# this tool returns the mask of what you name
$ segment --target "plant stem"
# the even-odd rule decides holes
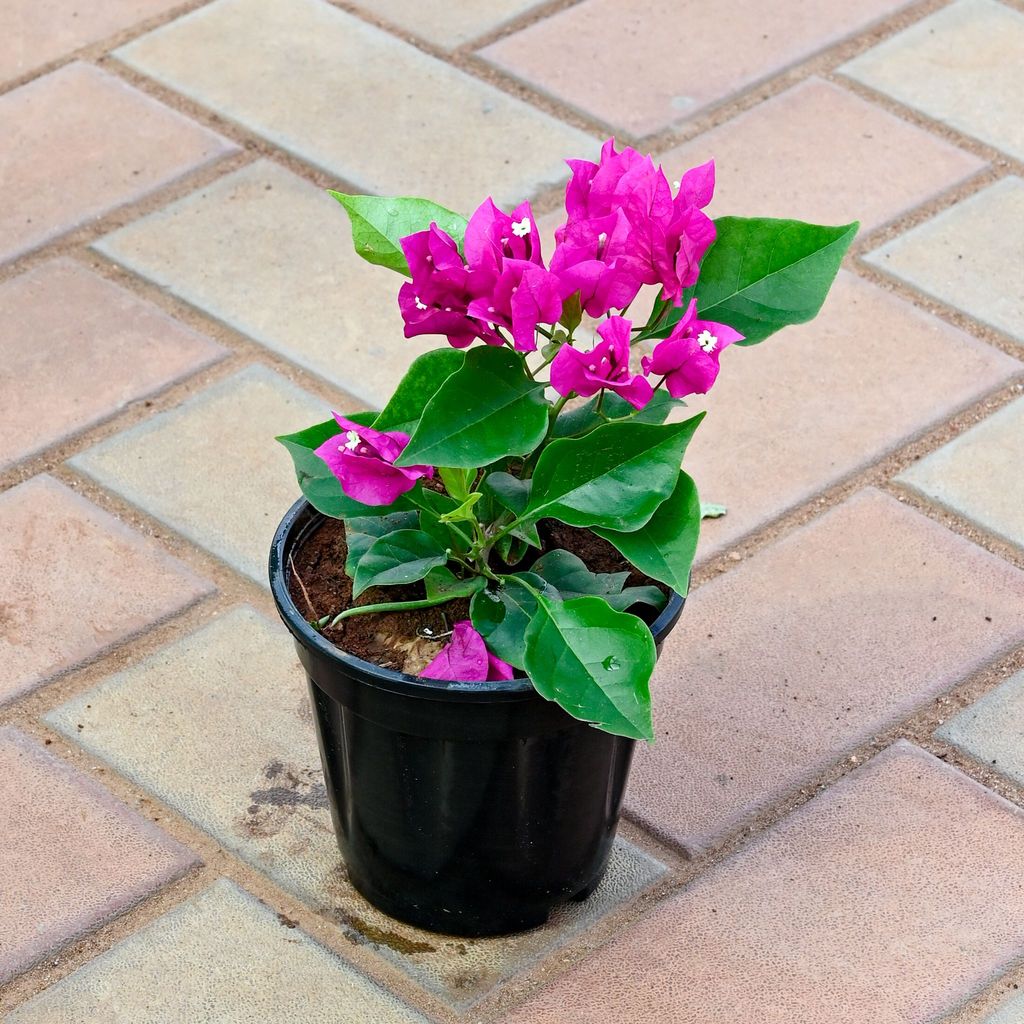
[[[408,601],[386,602],[347,608],[332,619],[327,615],[317,623],[323,629],[329,620],[329,628],[337,626],[342,620],[358,615],[392,611],[412,610],[437,606],[448,602],[454,599],[449,595]]]

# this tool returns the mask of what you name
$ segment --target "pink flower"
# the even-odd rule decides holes
[[[667,338],[656,346],[651,356],[643,358],[642,367],[646,374],[664,376],[667,390],[673,398],[682,398],[691,394],[703,394],[708,392],[718,376],[720,352],[730,344],[743,338],[737,331],[724,324],[696,319],[696,300],[692,300],[684,315]]]
[[[653,395],[653,389],[645,377],[631,373],[629,365],[631,320],[613,317],[599,324],[598,332],[602,339],[588,354],[564,344],[550,366],[550,385],[563,396],[575,393],[584,397],[590,397],[605,388],[615,393],[638,409],[643,408]]]
[[[454,625],[451,642],[440,651],[420,674],[420,678],[461,681],[494,681],[509,680],[513,678],[513,668],[488,650],[483,638],[473,627],[469,620],[463,620]]]
[[[536,326],[540,323],[555,323],[561,315],[562,307],[558,279],[549,271],[528,260],[503,259],[499,273],[491,282],[484,296],[474,299],[469,306],[470,315],[511,330],[515,350],[522,352],[530,352],[536,349]]]
[[[453,347],[464,348],[479,338],[490,344],[501,345],[501,340],[487,324],[469,316],[467,310],[474,295],[473,284],[474,276],[468,265],[464,263],[454,240],[432,223],[429,229],[400,239],[403,251],[409,264],[412,280],[400,287],[399,304],[405,324],[404,335],[408,338],[426,334],[445,334]]]
[[[465,261],[475,270],[489,271],[495,275],[500,273],[502,262],[506,259],[524,260],[543,267],[539,232],[528,202],[521,203],[510,215],[500,210],[489,197],[474,212],[467,225],[464,241]]]
[[[334,413],[335,418],[344,432],[328,439],[315,452],[326,464],[338,480],[344,493],[349,497],[370,506],[386,506],[391,504],[402,494],[410,490],[421,477],[432,478],[434,471],[432,466],[397,467],[393,464],[409,442],[409,436],[400,432],[379,432],[352,422]]]

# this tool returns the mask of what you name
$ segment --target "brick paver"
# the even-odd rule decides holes
[[[956,745],[975,758],[1024,786],[1024,670],[1010,678],[937,729],[935,735]]]
[[[298,930],[282,926],[275,913],[232,883],[221,878],[208,889],[169,912],[23,1006],[7,1019],[9,1024],[167,1024],[249,1024],[254,1021],[276,1024],[306,1024],[314,1020],[335,1024],[427,1024],[425,1019]]]
[[[976,522],[1024,549],[1024,482],[1020,470],[1024,463],[1024,397],[1012,403],[906,470],[898,479],[930,498]]]
[[[403,277],[384,268],[366,263],[352,251],[347,217],[338,203],[319,189],[271,162],[259,161],[102,239],[95,248],[229,325],[339,385],[368,405],[381,407],[413,358],[440,343],[437,337],[405,339],[396,297]]]
[[[1020,289],[1021,269],[1024,264],[1024,180],[1011,175],[867,255],[868,262],[1011,336],[1024,344],[1024,292]]]
[[[612,126],[642,137],[719,102],[903,6],[902,0],[868,0],[855,4],[825,0],[810,5],[799,0],[781,0],[773,5],[770,17],[756,16],[744,0],[722,0],[712,5],[689,0],[585,0],[482,50],[483,55],[497,66],[521,78],[542,91]]]
[[[225,349],[181,324],[124,289],[108,283],[77,264],[64,259],[53,261],[0,285],[0,392],[18,395],[18,402],[0,404],[0,468],[26,457],[112,415],[133,401],[153,394],[169,384],[225,356]]]
[[[520,202],[542,184],[562,179],[565,155],[591,156],[597,149],[596,141],[475,78],[469,76],[321,0],[219,0],[117,51],[118,58],[253,130],[304,159],[352,183],[358,190],[395,195],[424,195],[468,213],[490,193],[500,200]],[[383,112],[386,131],[377,117],[367,117],[368,109]]]
[[[747,1022],[762,1024],[927,1024],[957,1005],[1024,952],[1024,884],[1018,867],[1024,855],[1024,813],[909,743],[901,742],[794,813],[744,851],[719,866],[505,1020],[510,1024],[562,1024],[569,1006],[574,1024],[602,1024],[609,1020],[629,1020],[637,1024]]]
[[[74,770],[14,728],[0,729],[0,826],[4,839],[0,847],[0,875],[4,895],[0,903],[0,983],[124,911],[199,862],[195,856],[156,827],[115,800],[100,784]]]
[[[880,492],[868,489],[757,555],[731,573],[702,586],[690,598],[674,635],[666,643],[653,688],[657,744],[638,753],[628,797],[629,809],[651,827],[690,847],[700,848],[737,826],[745,817],[808,780],[851,749],[965,677],[1000,652],[1024,641],[1024,574]]]
[[[703,523],[701,555],[708,557],[765,522],[894,449],[1024,369],[1021,364],[852,275],[842,272],[822,313],[812,324],[791,328],[753,348],[725,352],[720,377],[706,399],[688,398],[692,408],[708,408],[708,415],[687,452],[685,463],[705,499],[727,505],[727,516]]]
[[[157,546],[52,478],[40,475],[0,495],[0,578],[5,581],[0,638],[0,705],[36,687],[61,672],[93,658],[188,606],[214,588]]]
[[[1024,158],[1024,94],[1021,87],[1021,68],[1024,63],[1024,14],[997,0],[958,0],[842,66],[840,71],[942,122],[1020,159]]]
[[[355,893],[345,878],[331,824],[311,720],[306,682],[283,627],[246,608],[238,608],[140,664],[117,675],[46,716],[48,721],[199,825],[226,846],[346,929],[359,942],[376,942],[379,951],[455,1006],[468,1004],[526,964],[557,949],[621,903],[633,898],[662,874],[665,867],[630,844],[619,842],[606,882],[590,902],[563,907],[547,926],[523,936],[464,944],[405,927],[374,910]],[[247,700],[225,702],[222,695],[244,687]]]
[[[177,408],[154,417],[91,448],[71,460],[72,465],[209,550],[261,584],[267,585],[266,554],[280,518],[298,495],[289,455],[274,439],[278,434],[292,432],[329,417],[331,407],[262,366],[253,365],[196,395]]]
[[[101,70],[75,62],[0,97],[0,135],[9,149],[0,201],[0,264],[149,192],[235,149],[231,143]]]
[[[7,0],[4,5],[3,33],[0,37],[0,82],[16,78],[87,45],[95,43],[142,20],[179,6],[180,0],[105,0],[101,3],[83,4],[72,10],[39,0]]]
[[[677,179],[682,171],[714,157],[716,165],[716,195],[709,211],[714,215],[793,217],[825,224],[842,224],[859,219],[863,231],[873,229],[974,174],[985,166],[983,161],[865,101],[832,83],[814,77],[659,157],[671,179]],[[884,182],[884,187],[866,187],[870,182]]]
[[[451,47],[462,44],[505,25],[508,21],[543,5],[544,0],[489,0],[485,5],[475,0],[358,0],[357,5],[370,16],[382,18],[411,33],[442,47]]]

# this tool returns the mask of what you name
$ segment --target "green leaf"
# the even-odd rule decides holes
[[[545,448],[536,466],[530,499],[525,515],[533,520],[550,516],[570,525],[581,527],[600,527],[624,531],[635,530],[644,525],[675,487],[683,454],[704,413],[680,423],[657,425],[628,422],[607,424],[578,439],[555,440]]]
[[[449,347],[423,353],[414,360],[401,380],[391,398],[373,422],[373,428],[379,430],[398,430],[409,434],[413,431],[427,403],[436,393],[447,378],[462,366],[465,356],[463,352]]]
[[[420,529],[435,539],[440,546],[459,554],[465,554],[469,549],[469,544],[461,538],[456,531],[457,527],[442,522],[442,517],[451,513],[458,507],[458,502],[447,495],[427,488],[412,492],[414,502],[420,509]]]
[[[673,493],[658,509],[643,528],[634,532],[620,532],[598,528],[593,531],[614,545],[625,558],[641,572],[671,587],[680,594],[686,595],[689,585],[690,573],[699,535],[701,514],[700,503],[694,481],[684,472],[680,472]]]
[[[357,597],[370,586],[409,584],[424,578],[432,569],[444,565],[447,560],[446,552],[433,537],[419,530],[403,529],[386,535],[375,540],[360,560],[353,582],[353,597]]]
[[[525,670],[540,695],[556,702],[573,717],[591,723],[610,733],[636,739],[654,739],[649,685],[656,658],[655,644],[649,628],[636,616],[613,610],[601,597],[583,597],[559,603],[541,595],[526,634]]]
[[[456,522],[473,522],[477,520],[473,510],[474,506],[484,497],[480,492],[473,492],[453,510],[440,516],[439,523],[446,524]]]
[[[409,197],[383,197],[345,194],[328,189],[330,194],[345,208],[351,222],[353,246],[359,256],[371,263],[387,267],[409,276],[409,266],[399,243],[401,238],[429,228],[431,222],[436,222],[439,228],[451,236],[461,248],[467,222],[462,216],[428,200]]]
[[[685,407],[686,403],[680,399],[673,399],[666,391],[660,390],[655,392],[650,402],[639,411],[618,396],[611,393],[605,393],[602,409],[607,418],[614,419],[630,416],[632,422],[662,424],[673,409]],[[585,404],[559,414],[553,432],[553,437],[564,437],[586,433],[607,421],[597,413],[598,395]]]
[[[700,513],[701,519],[718,518],[727,515],[727,506],[720,504],[708,503],[700,502]]]
[[[427,598],[432,600],[440,598],[453,599],[461,597],[469,597],[484,589],[488,580],[481,576],[471,576],[464,579],[459,579],[446,567],[442,566],[431,570],[424,578],[424,584]]]
[[[493,496],[497,502],[518,516],[522,515],[528,503],[532,481],[520,479],[508,473],[499,471],[488,474],[483,484],[483,490]],[[521,539],[531,546],[541,548],[541,543],[535,522],[525,522],[508,536]],[[498,552],[507,564],[514,545],[498,543]],[[502,541],[510,539],[506,537]]]
[[[416,528],[418,517],[416,511],[406,511],[383,516],[360,516],[345,518],[345,533],[347,549],[345,572],[350,577],[354,577],[359,561],[377,538],[398,530]]]
[[[460,469],[444,467],[438,467],[438,474],[448,494],[453,498],[459,501],[465,501],[470,495],[469,487],[476,475],[476,469]]]
[[[530,379],[525,372],[521,358],[508,349],[485,346],[467,351],[464,365],[447,379],[426,406],[416,429],[397,463],[405,466],[424,464],[461,468],[474,468],[485,465],[507,455],[526,455],[544,439],[548,423],[548,405],[544,397],[544,384]]]
[[[537,608],[537,599],[531,589],[515,584],[482,590],[473,597],[470,606],[470,616],[474,627],[484,638],[489,648],[500,658],[520,669],[524,668],[526,631]],[[505,579],[520,579],[526,581],[534,592],[547,593],[552,600],[559,600],[559,595],[545,580],[533,573],[515,573]]]
[[[833,227],[779,219],[723,217],[715,221],[718,237],[704,259],[694,291],[699,319],[725,323],[745,335],[741,345],[754,345],[785,326],[807,322],[817,315],[859,226],[858,222]],[[678,321],[685,307],[678,307],[656,333],[663,338]]]
[[[544,554],[534,562],[531,571],[543,578],[555,588],[564,601],[583,596],[599,596],[605,598],[611,607],[619,611],[624,611],[639,603],[647,604],[659,610],[666,604],[666,596],[659,588],[652,586],[643,586],[623,588],[630,575],[629,570],[616,573],[593,573],[579,557],[563,549],[556,549]]]
[[[409,507],[408,495],[401,496],[390,506],[369,506],[356,501],[344,494],[337,479],[315,451],[324,441],[341,434],[341,429],[334,418],[289,435],[281,435],[276,438],[289,452],[292,457],[297,479],[303,494],[318,511],[333,518],[347,518],[353,516],[379,516]],[[361,425],[369,425],[377,414],[371,411],[351,414],[344,417]]]

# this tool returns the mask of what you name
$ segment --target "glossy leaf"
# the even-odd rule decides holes
[[[532,481],[522,480],[508,473],[499,471],[490,473],[485,479],[482,489],[487,493],[491,494],[498,503],[518,516],[522,515],[528,503]],[[508,536],[521,539],[531,546],[541,548],[541,543],[535,522],[525,522]],[[511,543],[505,545],[499,544],[499,553],[507,563],[513,547]]]
[[[414,360],[399,383],[391,398],[372,423],[374,429],[385,431],[400,431],[407,434],[413,431],[427,403],[437,392],[445,380],[461,367],[465,358],[464,353],[455,349],[445,348],[425,352]]]
[[[617,530],[636,530],[649,520],[659,505],[672,493],[686,447],[703,417],[703,412],[681,423],[657,425],[630,422],[607,424],[578,439],[555,440],[545,448],[537,464],[526,515],[534,520],[548,516],[577,527],[601,527]]]
[[[430,571],[424,579],[424,583],[426,594],[429,599],[441,598],[454,599],[460,597],[469,597],[484,589],[488,580],[481,576],[471,576],[463,579],[457,578],[446,566],[441,566]]]
[[[444,524],[460,522],[472,522],[477,520],[473,511],[474,507],[484,496],[479,492],[473,492],[454,509],[440,516],[438,521]]]
[[[408,445],[398,461],[399,465],[435,465],[460,468],[474,468],[488,464],[507,455],[526,455],[544,439],[548,423],[548,405],[544,397],[544,385],[529,378],[519,357],[508,349],[486,346],[467,351],[464,365],[447,379],[426,406]]]
[[[632,565],[645,574],[669,586],[682,595],[687,594],[691,569],[699,537],[701,508],[695,484],[686,473],[680,472],[676,485],[671,495],[658,509],[642,529],[632,532],[620,532],[598,528],[593,531],[614,545]]]
[[[647,625],[634,615],[615,611],[601,597],[583,597],[560,603],[541,595],[526,634],[525,670],[540,695],[556,702],[573,717],[591,723],[612,734],[638,739],[654,739],[649,685],[656,658],[655,642]]]
[[[420,510],[420,529],[432,537],[444,548],[462,555],[469,550],[469,542],[461,537],[458,526],[441,522],[442,517],[452,512],[458,507],[458,503],[448,495],[426,488],[414,493],[414,502]]]
[[[345,533],[347,552],[345,571],[349,577],[354,577],[359,561],[377,538],[401,529],[414,529],[419,521],[415,510],[374,517],[364,516],[350,517],[345,520]]]
[[[496,655],[517,668],[523,669],[525,657],[525,634],[537,607],[537,601],[531,590],[514,583],[509,583],[501,587],[482,590],[473,597],[470,607],[470,615],[474,628],[483,636],[489,647]],[[526,572],[513,574],[515,578],[525,580],[537,593],[547,593],[553,601],[558,599],[558,593],[538,575]]]
[[[420,530],[404,529],[377,538],[361,558],[353,580],[353,596],[357,597],[370,586],[378,586],[406,584],[423,579],[432,569],[444,565],[447,560],[446,552],[434,538]]]
[[[686,403],[680,399],[673,399],[664,389],[655,392],[652,398],[644,408],[638,411],[631,405],[612,393],[606,393],[602,405],[602,410],[606,418],[615,419],[630,416],[632,422],[662,424],[673,409],[685,407]],[[596,428],[607,421],[597,413],[598,395],[584,404],[560,414],[553,430],[553,437],[565,437],[582,434]]]
[[[630,575],[630,570],[616,573],[597,573],[590,570],[581,558],[570,552],[562,549],[555,549],[544,554],[532,564],[531,571],[543,578],[556,589],[564,601],[583,596],[599,596],[604,598],[612,608],[623,612],[637,604],[646,604],[660,610],[666,604],[666,596],[659,588],[652,586],[624,587]]]
[[[351,223],[353,245],[357,254],[370,263],[384,266],[409,276],[409,266],[399,243],[401,238],[428,229],[433,221],[461,246],[467,222],[465,218],[429,200],[410,197],[383,197],[360,195],[348,195],[328,189],[330,194],[345,208]]]

